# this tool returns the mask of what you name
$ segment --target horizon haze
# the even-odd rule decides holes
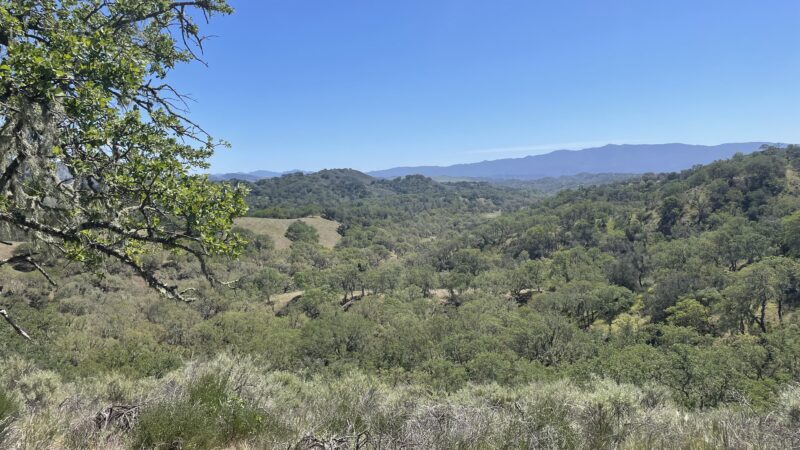
[[[391,178],[408,175],[424,175],[429,177],[498,180],[528,180],[584,174],[638,174],[652,172],[672,172],[687,169],[699,164],[706,164],[716,160],[727,159],[737,153],[749,154],[765,145],[783,145],[769,142],[745,142],[741,143],[730,143],[708,146],[678,143],[656,144],[609,144],[599,147],[576,149],[561,149],[538,155],[528,155],[516,158],[501,158],[467,163],[436,166],[400,166],[371,171],[359,170],[375,178]],[[279,171],[262,168],[257,170],[245,172],[211,173],[211,177],[216,180],[237,179],[248,181],[277,177],[294,172],[312,173],[318,170],[300,170]],[[347,168],[340,166],[319,168],[319,170]],[[360,170],[351,166],[347,169]]]

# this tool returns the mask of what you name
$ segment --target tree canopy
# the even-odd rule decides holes
[[[207,167],[206,159],[222,144],[187,116],[185,98],[165,80],[175,65],[200,60],[204,39],[197,20],[232,12],[224,0],[173,1],[161,0],[0,0],[0,226],[34,244],[32,252],[0,261],[0,265],[24,258],[34,263],[43,254],[54,253],[72,260],[96,266],[109,257],[125,264],[165,296],[186,300],[185,293],[142,263],[142,255],[159,248],[188,253],[199,259],[206,279],[216,281],[205,260],[211,255],[237,255],[243,240],[230,231],[233,218],[246,212],[244,188],[211,182],[197,171]]]

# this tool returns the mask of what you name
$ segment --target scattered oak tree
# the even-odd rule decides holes
[[[301,220],[296,220],[289,225],[285,234],[286,238],[293,242],[305,242],[315,244],[319,243],[319,235],[316,229]]]

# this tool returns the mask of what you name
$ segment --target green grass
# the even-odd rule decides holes
[[[9,425],[17,416],[19,412],[19,404],[15,399],[4,390],[0,390],[0,441],[2,441],[2,437]]]

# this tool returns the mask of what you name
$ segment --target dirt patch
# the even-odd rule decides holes
[[[19,246],[22,242],[11,242],[12,245],[7,245],[0,242],[0,260],[6,259],[11,257],[15,248]]]
[[[284,310],[288,305],[291,301],[303,295],[303,291],[292,291],[294,292],[283,293],[285,294],[272,295],[271,299],[275,311],[278,312]]]

